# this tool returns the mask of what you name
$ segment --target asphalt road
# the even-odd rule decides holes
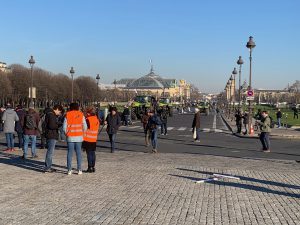
[[[300,140],[294,139],[290,140],[284,139],[271,139],[271,153],[260,152],[261,146],[259,139],[253,138],[242,138],[234,136],[227,129],[220,116],[213,113],[207,116],[201,114],[201,142],[197,143],[193,142],[191,128],[193,117],[193,113],[188,114],[174,114],[174,116],[169,118],[168,123],[169,130],[167,136],[158,135],[158,149],[159,153],[181,153],[203,155],[209,155],[242,158],[263,159],[300,160]],[[143,152],[150,152],[152,147],[146,147],[144,143],[144,134],[140,121],[135,121],[130,127],[121,127],[117,135],[116,144],[116,150],[124,151]],[[97,151],[110,151],[108,137],[104,128],[99,138]],[[3,133],[1,133],[0,140],[3,150],[5,147],[5,141]],[[65,150],[65,143],[61,142],[57,144],[58,149]]]

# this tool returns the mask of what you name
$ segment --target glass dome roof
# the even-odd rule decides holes
[[[164,87],[164,82],[162,78],[158,75],[154,73],[153,68],[151,68],[150,73],[140,78],[135,80],[132,82],[128,84],[128,88],[141,89],[163,89]]]

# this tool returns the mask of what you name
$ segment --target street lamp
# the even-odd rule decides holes
[[[241,98],[241,72],[242,64],[244,63],[241,56],[240,55],[238,60],[237,63],[239,66],[239,107],[238,105],[240,111],[241,108],[241,104],[240,106]]]
[[[236,91],[236,77],[237,71],[235,67],[233,71],[232,70],[233,80],[233,97],[234,106],[235,108],[236,97],[235,99],[236,95],[235,97]]]
[[[233,76],[231,75],[229,79],[230,94],[230,112],[232,108],[232,97],[233,85],[232,87],[233,83]]]
[[[227,83],[228,97],[228,104],[229,102],[228,107],[228,115],[230,118],[230,112],[231,114],[230,110],[231,106],[230,107],[231,103],[231,82],[229,79]]]
[[[73,92],[74,88],[74,83],[73,85],[74,81],[73,76],[74,76],[75,70],[74,71],[73,67],[71,67],[70,72],[72,80],[72,88],[71,92],[72,90],[71,97],[71,101],[73,104],[73,100],[74,94]]]
[[[251,36],[250,35],[249,40],[246,45],[247,49],[248,48],[250,52],[250,58],[249,56],[250,64],[250,68],[249,81],[249,85],[248,90],[252,90],[252,50],[256,45],[254,41],[253,42],[253,37]],[[252,102],[253,101],[249,100],[249,133],[251,134],[252,117]]]
[[[98,99],[99,98],[98,94],[99,84],[100,76],[98,73],[96,77],[97,83],[97,87],[96,94],[97,102],[96,100],[97,106],[98,107],[99,106]]]
[[[114,85],[114,106],[116,103],[116,86],[117,82],[115,78],[113,83]]]
[[[29,60],[29,62],[31,69],[31,80],[30,95],[30,103],[33,104],[34,104],[33,101],[33,67],[35,63],[35,61],[32,55]]]

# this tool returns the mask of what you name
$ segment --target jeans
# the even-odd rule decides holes
[[[7,148],[10,149],[14,148],[14,134],[12,133],[5,133],[7,145]]]
[[[277,118],[277,125],[279,129],[281,126],[281,118]]]
[[[267,132],[261,132],[260,136],[260,140],[262,144],[263,148],[263,150],[269,150],[270,148],[270,144],[269,133]]]
[[[67,157],[67,165],[68,171],[71,171],[72,169],[72,160],[73,152],[75,149],[77,161],[77,170],[82,170],[81,167],[82,160],[81,151],[82,142],[68,142],[67,144],[68,148]]]
[[[164,121],[161,125],[161,134],[165,134],[166,136],[167,132],[167,123],[165,122]]]
[[[115,144],[116,134],[109,134],[109,138],[111,146],[111,151],[112,153],[115,152]]]
[[[150,132],[151,136],[151,142],[153,149],[157,149],[157,129],[154,129],[150,131],[151,133]]]
[[[125,115],[124,118],[125,122],[124,120],[125,123],[125,126],[128,126],[130,117],[130,115]]]
[[[24,141],[23,132],[18,132],[17,135],[18,135],[19,147],[21,149],[23,149]]]
[[[88,151],[86,151],[88,163],[88,168],[94,168],[95,166],[96,156],[95,151],[86,150]]]
[[[24,153],[24,157],[25,159],[27,155],[29,142],[31,141],[31,150],[32,156],[36,156],[36,135],[24,135],[24,147],[23,149]]]
[[[45,168],[46,170],[50,169],[52,165],[52,161],[53,153],[55,149],[55,147],[57,140],[53,139],[48,139],[47,142],[47,147],[48,145],[47,149],[45,161]]]
[[[147,147],[149,145],[151,136],[150,135],[150,130],[146,128],[144,129],[145,139],[145,143]]]

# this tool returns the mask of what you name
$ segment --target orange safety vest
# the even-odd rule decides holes
[[[72,110],[72,111],[67,112],[66,117],[67,121],[67,125],[66,134],[68,137],[81,136],[83,136],[83,117],[84,117],[82,112],[76,110]]]
[[[90,128],[88,128],[84,134],[84,141],[91,142],[97,142],[98,132],[100,123],[97,117],[95,116],[88,116],[87,119],[89,123]]]

